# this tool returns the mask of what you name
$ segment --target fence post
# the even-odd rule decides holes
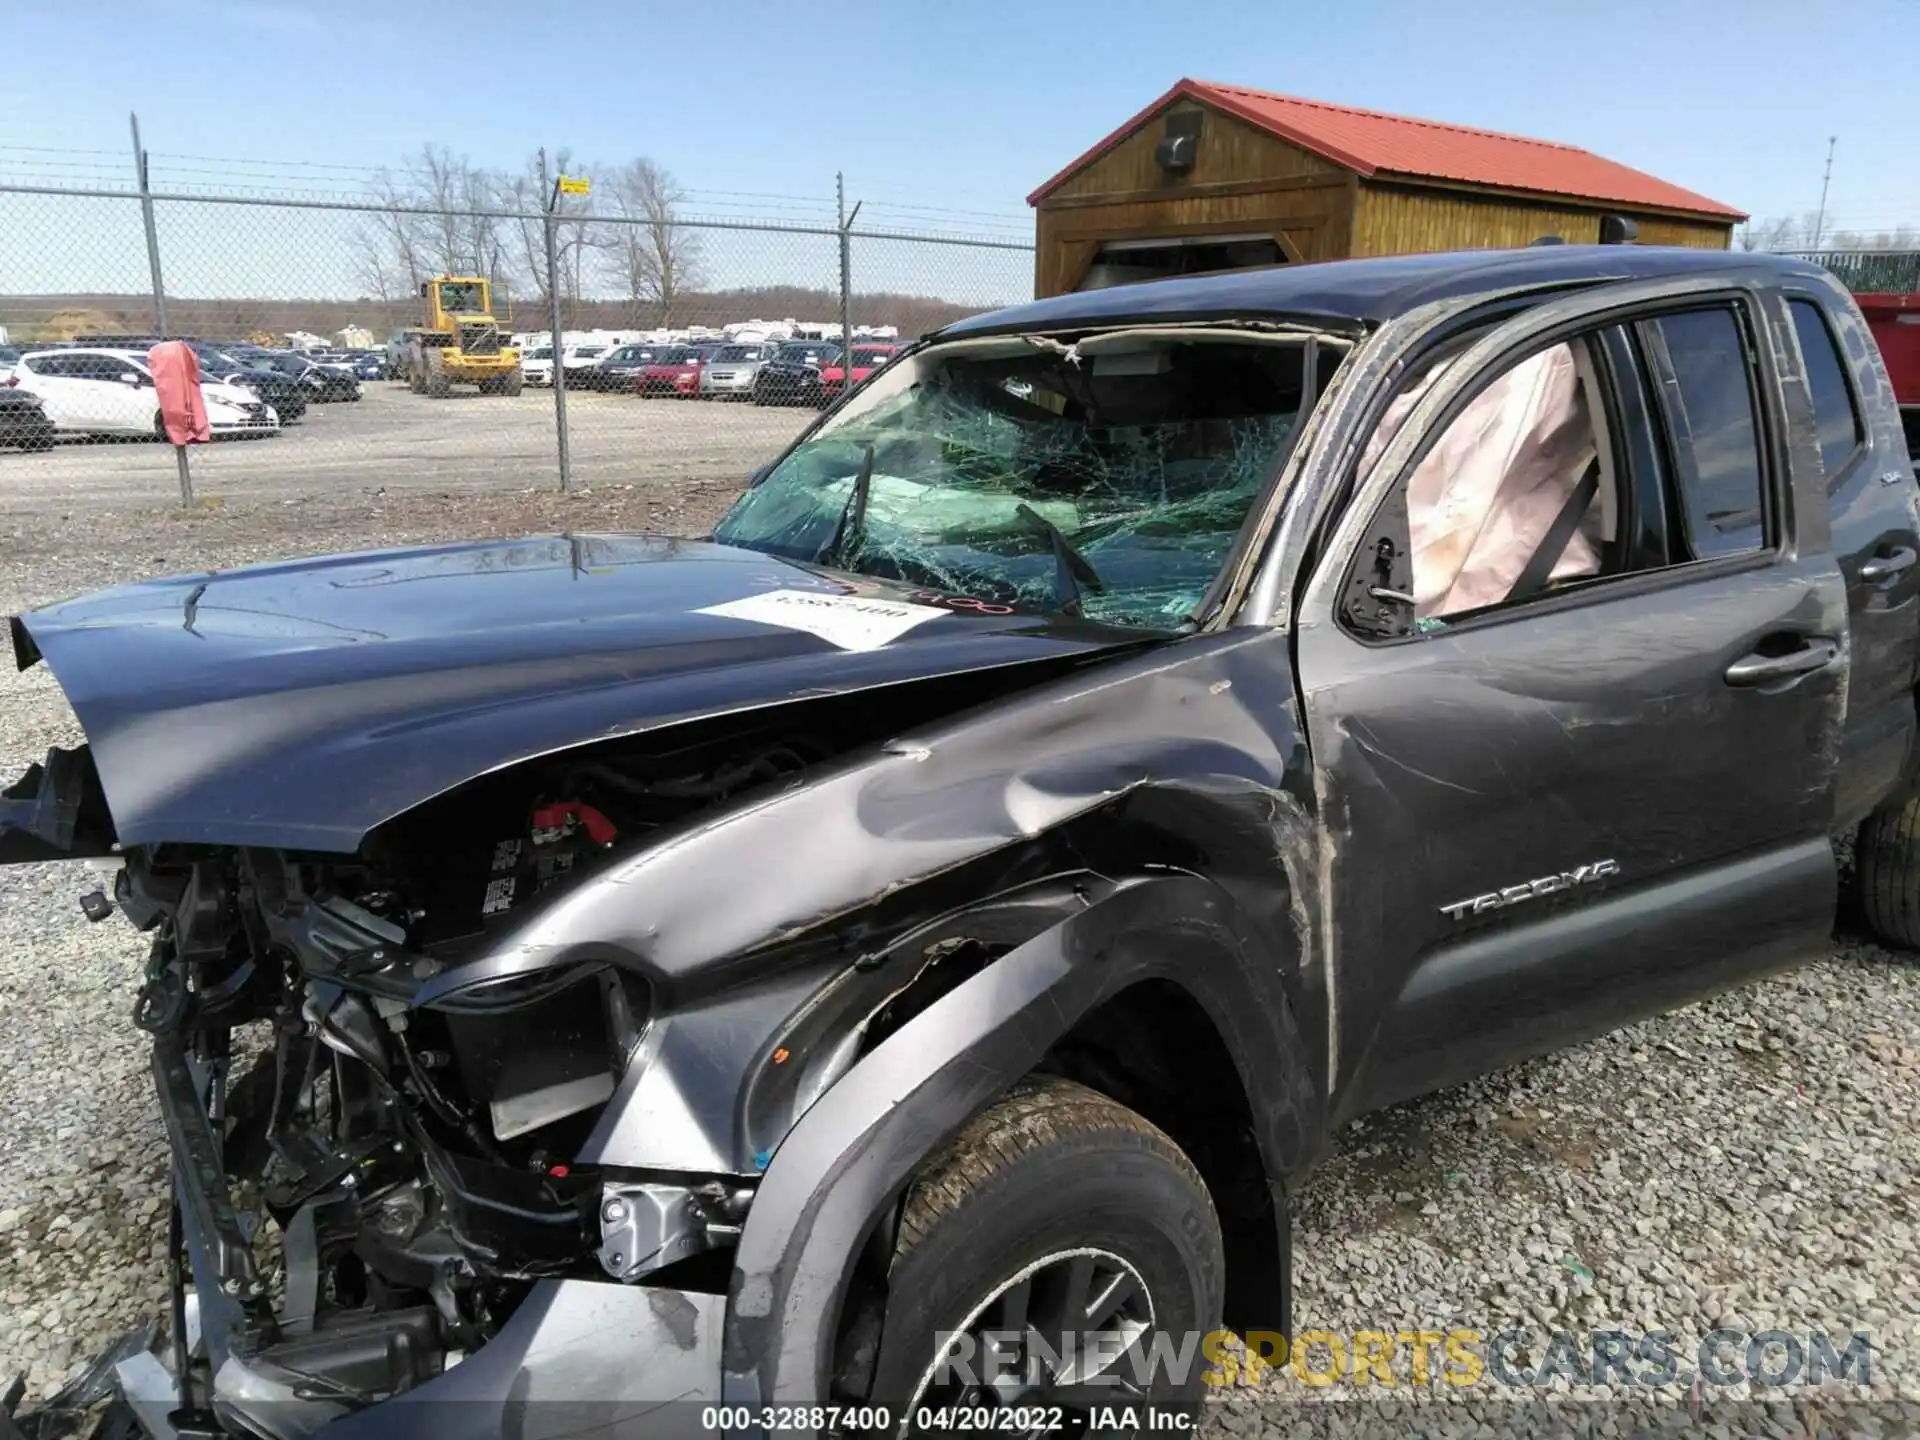
[[[851,226],[861,204],[857,201],[851,214],[846,209],[843,172],[836,172],[836,185],[840,262],[840,291],[843,352],[842,363],[844,380],[842,394],[850,393],[853,385],[853,336],[851,314]]]
[[[546,268],[549,297],[550,347],[552,354],[551,374],[555,397],[559,490],[564,493],[569,489],[570,470],[569,437],[566,403],[560,300],[559,296],[555,213],[558,201],[560,176],[555,175],[549,189],[543,223]],[[539,165],[543,187],[547,187],[547,168],[546,153],[543,146],[539,152]]]
[[[169,334],[154,207],[149,180],[148,159],[141,143],[137,114],[130,113],[130,123],[138,189],[140,196],[155,311],[156,331],[164,339]]]

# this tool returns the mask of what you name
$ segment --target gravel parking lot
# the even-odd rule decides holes
[[[519,489],[557,485],[554,397],[551,390],[527,390],[517,397],[482,397],[468,389],[434,401],[391,382],[367,382],[360,401],[316,404],[278,435],[195,447],[190,454],[197,494],[228,498],[342,495],[356,490]],[[573,483],[576,487],[692,478],[739,481],[791,439],[816,413],[810,409],[761,407],[740,403],[642,399],[629,393],[569,392],[567,399]],[[146,441],[66,441],[42,456],[0,451],[0,511],[164,505],[178,494],[176,462],[170,446]]]
[[[1404,1350],[1395,1387],[1308,1384],[1285,1373],[1214,1395],[1213,1433],[1630,1433],[1643,1428],[1746,1435],[1816,1433],[1834,1405],[1872,1395],[1883,1404],[1851,1433],[1897,1433],[1893,1402],[1920,1402],[1920,965],[1872,946],[1845,924],[1819,964],[1353,1125],[1295,1205],[1298,1325],[1328,1331],[1674,1331],[1686,1371],[1699,1336],[1718,1328],[1872,1336],[1872,1384],[1761,1409],[1739,1388],[1694,1390],[1555,1383],[1553,1395],[1499,1384],[1407,1386]],[[806,418],[804,413],[580,396],[575,444],[588,494],[552,494],[548,395],[432,402],[375,384],[360,406],[315,407],[308,431],[195,455],[210,504],[189,515],[172,508],[172,459],[163,447],[65,447],[49,457],[0,456],[0,601],[8,612],[114,580],[320,550],[543,530],[647,529],[700,534],[730,499],[738,479]],[[144,944],[120,919],[89,926],[74,903],[90,879],[72,868],[31,866],[0,872],[0,1344],[0,1374],[27,1372],[30,1398],[47,1394],[122,1328],[163,1312],[164,1149],[131,1008]],[[8,779],[50,744],[78,738],[44,667],[0,683],[0,765]]]

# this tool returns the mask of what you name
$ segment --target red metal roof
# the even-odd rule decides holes
[[[1029,195],[1029,204],[1037,203],[1073,173],[1117,144],[1170,102],[1183,96],[1210,105],[1359,174],[1430,178],[1682,212],[1731,220],[1747,219],[1743,212],[1575,146],[1227,85],[1184,79]]]

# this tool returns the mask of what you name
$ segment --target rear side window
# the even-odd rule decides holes
[[[1673,453],[1685,532],[1694,558],[1703,559],[1758,550],[1766,545],[1764,480],[1750,356],[1739,317],[1729,308],[1673,314],[1643,323],[1642,332],[1657,356],[1660,398]]]
[[[1824,472],[1830,481],[1841,471],[1864,439],[1864,432],[1834,337],[1818,305],[1808,300],[1792,299],[1789,305],[1811,393]]]

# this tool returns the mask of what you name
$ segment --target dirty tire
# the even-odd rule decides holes
[[[424,394],[426,390],[423,368],[410,361],[406,376],[409,390],[413,393]]]
[[[450,383],[446,373],[444,357],[436,350],[428,352],[425,363],[425,393],[431,398],[447,398],[450,392]]]
[[[1869,816],[1861,825],[1855,847],[1856,891],[1860,908],[1870,930],[1882,943],[1910,950],[1920,950],[1920,798]]]
[[[516,369],[501,377],[498,384],[498,393],[511,397],[521,395],[523,388],[523,375]]]
[[[1192,1163],[1170,1138],[1141,1116],[1096,1091],[1066,1080],[1035,1077],[1021,1082],[929,1161],[908,1191],[891,1268],[887,1314],[871,1396],[904,1417],[935,1357],[937,1333],[961,1328],[979,1306],[1028,1268],[1059,1252],[1085,1246],[1116,1254],[1136,1271],[1152,1298],[1154,1327],[1174,1340],[1219,1327],[1224,1285],[1224,1261],[1218,1220],[1209,1194]],[[1186,1410],[1198,1402],[1203,1364],[1196,1362],[1182,1385],[1162,1376],[1149,1397],[1157,1407]],[[1114,1404],[1127,1403],[1127,1392],[1115,1391]]]

